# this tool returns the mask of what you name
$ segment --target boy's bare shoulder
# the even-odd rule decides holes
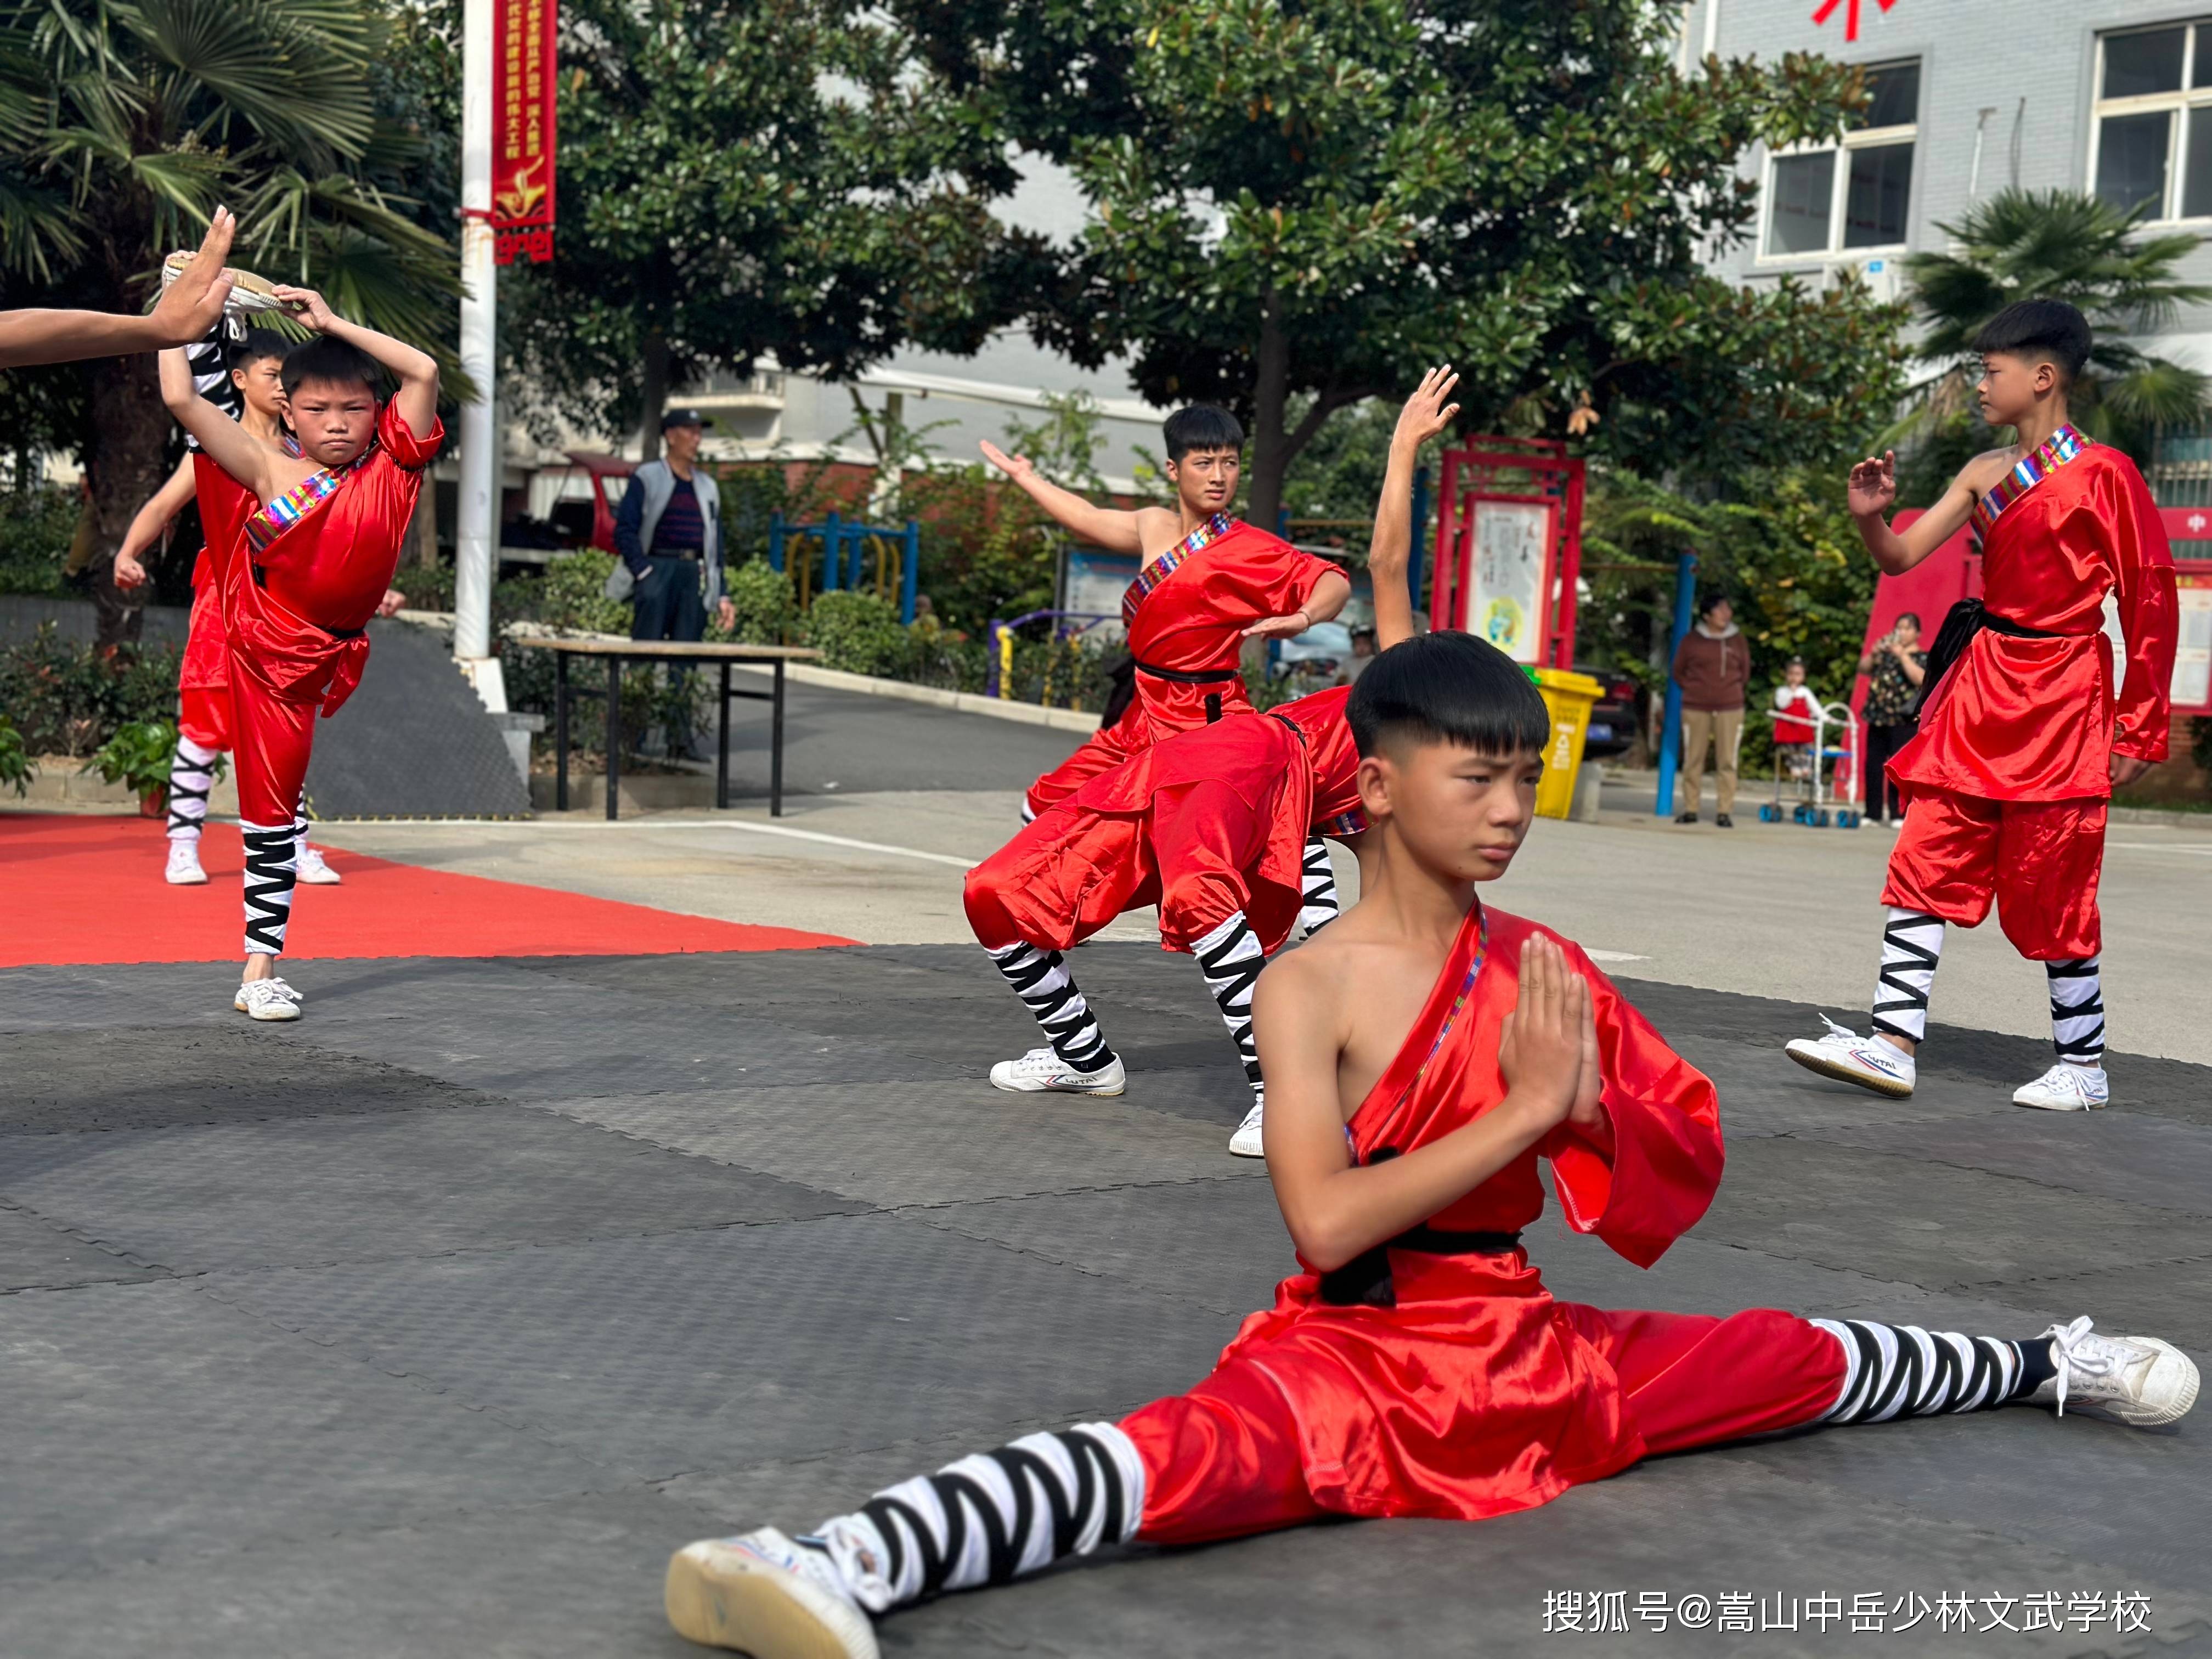
[[[1978,497],[1994,487],[2019,461],[2017,447],[2008,446],[1983,452],[1968,461],[1957,476],[1956,483]]]

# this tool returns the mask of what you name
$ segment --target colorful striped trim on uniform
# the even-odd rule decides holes
[[[1486,959],[1487,939],[1487,917],[1486,910],[1479,917],[1477,948],[1452,1006],[1429,1051],[1401,1097],[1409,1096],[1419,1085],[1465,1006],[1472,990]]]
[[[1363,811],[1355,809],[1334,816],[1314,826],[1316,833],[1323,836],[1344,837],[1363,833],[1370,828],[1370,823]]]
[[[2062,425],[2031,454],[2025,457],[1977,503],[1971,518],[1977,537],[1984,536],[2002,512],[2053,471],[2077,458],[2091,443],[2069,425]]]
[[[348,477],[365,465],[378,447],[374,441],[358,458],[339,469],[320,471],[266,504],[246,521],[246,534],[252,551],[262,552],[283,533],[329,499]]]
[[[1179,567],[1184,559],[1220,538],[1232,527],[1233,522],[1225,514],[1218,513],[1152,563],[1144,568],[1125,592],[1121,606],[1126,626],[1152,589]]]

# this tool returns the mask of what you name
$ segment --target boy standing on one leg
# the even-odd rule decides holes
[[[272,452],[198,394],[182,350],[162,353],[161,387],[171,412],[202,447],[195,473],[223,602],[246,866],[246,971],[234,1006],[258,1020],[297,1019],[299,1001],[274,974],[291,911],[299,830],[293,814],[305,778],[316,715],[334,714],[356,686],[368,649],[364,630],[387,592],[427,465],[444,435],[436,412],[437,368],[428,354],[335,316],[315,292],[286,286],[276,291],[297,319],[322,336],[287,355],[281,377],[301,456]],[[375,387],[386,370],[399,383],[395,397],[380,408]]]
[[[1266,1127],[1271,1177],[1301,1264],[1190,1393],[1147,1404],[1124,1419],[1032,1436],[890,1488],[796,1539],[772,1528],[690,1545],[671,1560],[665,1604],[681,1634],[769,1659],[875,1659],[873,1618],[944,1591],[1002,1582],[1109,1542],[1198,1543],[1340,1516],[1478,1519],[1533,1507],[1655,1454],[1824,1422],[1844,1425],[2049,1400],[2150,1427],[2184,1415],[2198,1389],[2194,1364],[2163,1341],[2096,1337],[2086,1319],[2018,1341],[1755,1309],[1728,1317],[1605,1310],[1553,1300],[1519,1241],[1543,1210],[1542,1156],[1570,1225],[1647,1267],[1705,1212],[1723,1162],[1714,1093],[1570,942],[1477,901],[1478,885],[1504,874],[1530,825],[1549,720],[1537,692],[1504,654],[1467,635],[1436,635],[1385,650],[1363,674],[1350,702],[1370,836],[1361,902],[1334,927],[1263,975],[1255,1012],[1276,1099]]]
[[[2019,442],[1971,461],[1936,507],[1900,534],[1884,521],[1895,499],[1894,455],[1859,462],[1850,477],[1850,506],[1869,551],[1888,574],[1912,568],[1971,520],[1982,541],[1984,597],[1954,605],[1929,654],[1919,704],[1919,730],[1887,767],[1908,804],[1881,901],[1889,908],[1869,1037],[1829,1021],[1827,1036],[1789,1042],[1790,1057],[1808,1068],[1893,1097],[1910,1097],[1946,922],[1978,926],[1995,902],[2002,931],[2024,957],[2045,964],[2051,999],[2056,1063],[2013,1095],[2015,1104],[2061,1111],[2107,1104],[2098,891],[2109,795],[2166,757],[2178,610],[2167,540],[2147,486],[2126,457],[2081,434],[2068,422],[2068,392],[2091,351],[2090,329],[2073,306],[2044,300],[2014,304],[1990,322],[1976,342],[1985,370],[1977,392],[1986,421],[2015,428]],[[2116,600],[2127,647],[2118,699],[2101,608],[2108,592]]]

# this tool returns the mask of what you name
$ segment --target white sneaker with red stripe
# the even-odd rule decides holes
[[[1877,1036],[1863,1036],[1822,1015],[1828,1033],[1817,1039],[1792,1039],[1784,1050],[1796,1063],[1817,1073],[1894,1098],[1910,1097],[1915,1087],[1917,1069],[1915,1058]]]

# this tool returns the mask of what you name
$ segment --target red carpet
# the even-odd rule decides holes
[[[549,889],[433,870],[325,848],[329,863],[346,878],[341,886],[299,888],[286,953],[301,958],[633,954],[761,951],[854,945],[837,936],[701,918]],[[242,955],[241,844],[234,826],[210,825],[202,844],[208,885],[172,888],[161,878],[165,848],[161,823],[135,817],[0,812],[0,966],[222,961]]]

